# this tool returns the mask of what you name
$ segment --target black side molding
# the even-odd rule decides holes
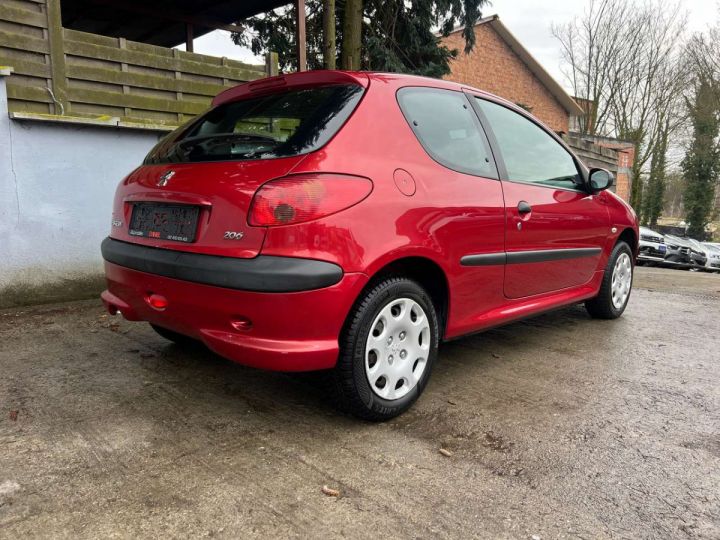
[[[520,264],[553,261],[596,256],[602,252],[601,248],[597,247],[590,248],[575,248],[521,251],[513,252],[500,252],[481,254],[475,254],[463,256],[460,261],[461,266],[478,266],[508,264]]]
[[[131,269],[181,280],[239,290],[280,293],[285,292],[294,292],[317,289],[334,285],[342,279],[343,272],[340,266],[328,262],[298,258],[267,256],[258,256],[252,259],[244,259],[200,254],[149,247],[106,238],[101,245],[102,256],[108,262]]]
[[[498,253],[490,253],[466,255],[461,258],[460,262],[462,266],[476,266],[499,265],[506,264],[507,256],[506,252],[500,252]]]

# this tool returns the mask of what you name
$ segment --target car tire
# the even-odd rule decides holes
[[[402,277],[390,277],[376,283],[358,299],[348,317],[340,339],[340,352],[338,361],[330,376],[331,389],[337,407],[357,417],[371,421],[384,421],[399,415],[411,407],[423,391],[430,377],[437,354],[439,339],[438,318],[431,297],[417,282]]]
[[[609,258],[603,277],[599,292],[597,296],[585,302],[585,306],[591,317],[602,319],[615,319],[621,316],[627,305],[631,293],[634,274],[634,268],[632,263],[633,257],[632,250],[626,242],[620,241],[615,246]]]
[[[200,345],[199,341],[185,335],[154,324],[150,324],[154,331],[164,338],[178,345],[186,347],[196,347]]]

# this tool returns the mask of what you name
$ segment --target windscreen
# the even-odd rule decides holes
[[[293,90],[226,103],[217,107],[165,138],[152,150],[145,160],[145,164],[241,160],[253,160],[292,156],[311,152],[320,148],[337,132],[351,114],[362,96],[363,89],[359,86],[350,84],[321,86]]]

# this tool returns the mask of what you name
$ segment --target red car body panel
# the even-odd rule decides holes
[[[133,201],[170,201],[199,205],[202,209],[196,242],[188,243],[132,237],[124,227],[114,227],[109,238],[162,249],[245,259],[261,256],[299,258],[333,263],[342,269],[342,279],[334,285],[308,291],[276,293],[235,290],[139,272],[106,261],[108,288],[102,297],[110,312],[120,311],[129,320],[144,320],[199,339],[221,355],[249,366],[292,371],[331,368],[337,359],[339,334],[353,305],[370,279],[392,262],[408,258],[422,258],[443,271],[448,292],[444,339],[449,339],[593,297],[598,292],[609,254],[621,234],[630,229],[637,249],[637,221],[630,207],[606,190],[595,194],[484,178],[450,170],[431,159],[412,132],[396,100],[396,91],[406,86],[425,86],[459,91],[467,89],[450,82],[399,75],[319,71],[294,74],[250,83],[224,91],[213,101],[214,105],[282,89],[351,81],[364,87],[365,93],[349,120],[322,149],[296,157],[250,161],[149,165],[138,168],[118,186],[112,217],[128,224]],[[367,198],[352,207],[316,220],[287,226],[253,227],[247,224],[248,207],[255,191],[270,179],[298,173],[338,173],[371,178],[374,188]],[[461,259],[468,256],[494,256],[551,249],[590,249],[593,255],[580,258],[511,264],[463,265]],[[166,296],[169,306],[160,312],[147,304],[149,293]],[[241,242],[223,240],[224,230],[243,230]],[[157,187],[161,176],[171,170],[176,172],[169,187]],[[532,212],[521,216],[516,207],[521,200],[532,204]],[[239,317],[251,320],[251,327],[239,330],[232,325]]]
[[[111,313],[120,311],[127,320],[147,321],[203,341],[210,349],[225,357],[248,366],[287,371],[300,371],[324,369],[334,366],[338,353],[338,336],[346,315],[367,281],[367,276],[359,273],[346,273],[338,284],[313,291],[277,294],[238,291],[143,273],[106,262],[105,267],[109,288],[101,296]],[[150,292],[163,295],[169,300],[168,307],[161,311],[153,309],[145,300]],[[231,322],[249,320],[253,323],[249,328],[237,330]]]

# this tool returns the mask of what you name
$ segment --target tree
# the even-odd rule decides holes
[[[610,105],[619,84],[620,74],[626,71],[638,45],[640,32],[633,31],[633,25],[638,16],[632,9],[630,4],[622,0],[592,0],[584,14],[568,23],[550,27],[552,34],[560,42],[562,58],[564,63],[562,70],[573,90],[574,95],[588,104],[588,114],[580,119],[580,131],[585,135],[607,134],[612,130],[608,127],[609,117],[611,112]]]
[[[720,133],[720,111],[718,105],[716,88],[706,79],[702,77],[697,84],[694,101],[688,100],[688,108],[693,127],[693,134],[690,147],[682,163],[686,186],[684,196],[685,219],[689,223],[688,234],[696,238],[703,238],[706,225],[709,223],[713,210],[716,186],[720,172],[720,149],[717,138]]]
[[[332,70],[336,68],[336,25],[335,0],[324,0],[323,3],[323,54],[323,68]]]
[[[344,70],[360,69],[361,61],[362,33],[363,0],[345,0],[345,9],[343,15],[343,37],[341,55],[341,65]]]
[[[669,130],[666,123],[663,129],[656,147],[652,155],[648,180],[644,187],[642,219],[642,223],[651,227],[655,227],[663,209],[664,203],[666,177],[667,157]]]
[[[480,9],[488,0],[348,0],[332,2],[325,0],[307,0],[306,22],[308,45],[308,68],[319,69],[331,65],[333,55],[342,69],[364,69],[393,72],[401,72],[438,77],[449,73],[449,61],[458,53],[442,45],[433,29],[439,29],[440,35],[446,35],[458,25],[462,25],[466,44],[465,51],[469,52],[474,45],[474,26],[480,16]],[[293,37],[295,24],[293,13],[288,10],[279,9],[244,21],[245,32],[232,34],[236,44],[250,47],[255,54],[263,54],[269,51],[277,51],[281,70],[286,71],[297,69]],[[330,44],[329,34],[324,29],[331,24],[329,13],[334,3],[335,44]]]
[[[689,42],[686,49],[688,63],[691,67],[693,79],[693,95],[686,99],[686,105],[692,124],[692,137],[682,165],[685,179],[684,206],[686,220],[689,224],[688,234],[700,238],[704,236],[705,227],[711,219],[714,211],[715,195],[720,177],[720,85],[720,24],[705,34],[696,34]]]
[[[552,27],[552,31],[561,44],[566,74],[576,96],[588,101],[589,114],[580,127],[585,133],[618,138],[632,143],[635,148],[635,160],[632,166],[630,202],[640,216],[647,205],[642,205],[643,185],[641,173],[649,162],[655,157],[656,174],[649,176],[654,188],[659,187],[658,179],[662,178],[657,167],[664,167],[664,158],[654,153],[665,154],[668,146],[662,144],[682,123],[683,118],[670,113],[676,109],[686,81],[684,65],[680,60],[680,46],[686,19],[680,12],[678,6],[667,6],[659,0],[642,4],[620,0],[592,0],[585,14],[566,25]]]
[[[685,185],[685,181],[681,170],[671,170],[667,175],[665,180],[665,201],[662,215],[674,218],[679,218],[684,215],[683,202],[683,193]]]

